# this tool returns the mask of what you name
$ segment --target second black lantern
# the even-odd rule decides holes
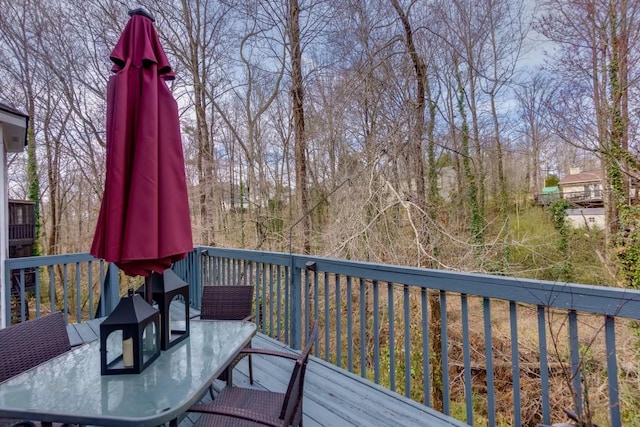
[[[160,345],[162,350],[166,350],[189,336],[189,289],[188,284],[177,276],[171,269],[167,269],[162,274],[154,273],[151,275],[152,287],[152,298],[157,305],[160,312]],[[172,313],[171,306],[176,301],[179,305]]]

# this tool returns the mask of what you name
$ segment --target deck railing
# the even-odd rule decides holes
[[[621,426],[640,401],[637,391],[638,366],[633,361],[639,346],[636,321],[640,320],[640,291],[443,271],[279,253],[208,247],[199,248],[173,267],[190,285],[192,305],[199,308],[201,285],[251,284],[255,286],[255,308],[259,331],[300,349],[314,318],[319,320],[322,333],[314,347],[316,356],[473,425],[532,425],[566,420],[559,410],[564,406],[603,425]],[[49,276],[49,281],[69,275],[69,268],[73,263],[77,277],[78,263],[100,264],[100,279],[86,280],[88,290],[103,287],[104,265],[87,255],[70,255],[68,259],[45,257],[8,260],[7,269],[17,269],[44,265],[45,270],[55,268],[67,274]],[[57,299],[58,309],[81,311],[77,296],[74,304],[66,301],[84,283],[77,278],[74,284],[63,285],[63,302]],[[40,315],[38,299],[48,292],[40,292],[36,299],[34,315]],[[96,297],[89,303],[89,291],[85,302],[96,312]],[[84,316],[75,314],[70,321],[81,321]]]
[[[63,311],[66,322],[78,322],[108,313],[110,305],[106,303],[101,304],[100,298],[105,292],[105,286],[109,286],[109,264],[86,253],[16,258],[7,260],[4,281],[13,285],[4,287],[6,304],[5,309],[7,324],[24,321],[31,317],[56,311]],[[26,295],[27,275],[35,275],[33,290]],[[12,289],[19,289],[19,295],[10,293]],[[111,266],[112,275],[118,272]]]
[[[35,243],[35,204],[31,201],[10,200],[8,204],[9,222],[8,236],[9,240],[9,245],[27,245]]]

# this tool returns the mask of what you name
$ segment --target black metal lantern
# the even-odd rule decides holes
[[[160,315],[158,310],[146,302],[141,296],[136,294],[130,289],[127,296],[123,297],[113,311],[100,325],[101,375],[129,374],[140,373],[160,355]]]
[[[151,275],[152,285],[152,298],[157,305],[160,312],[160,334],[161,338],[160,343],[161,350],[166,350],[189,336],[189,289],[188,284],[177,276],[171,269],[167,269],[162,274],[154,273]],[[178,301],[179,306],[171,312],[171,304]]]

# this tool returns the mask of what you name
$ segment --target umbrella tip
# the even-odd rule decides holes
[[[140,15],[145,17],[149,19],[153,22],[155,22],[155,18],[147,11],[143,8],[139,8],[135,9],[129,10],[128,14],[129,16]]]

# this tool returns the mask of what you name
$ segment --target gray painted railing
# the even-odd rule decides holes
[[[19,289],[19,295],[11,292],[13,286],[4,286],[7,319],[5,323],[9,324],[13,321],[24,321],[31,316],[39,317],[43,313],[62,311],[67,322],[79,322],[109,313],[118,297],[117,286],[117,269],[86,253],[17,258],[7,260],[4,281],[7,284],[14,280],[13,289]],[[35,289],[29,298],[25,298],[26,272],[34,272]],[[101,302],[101,295],[111,296]],[[28,301],[32,301],[32,306],[28,306]],[[12,270],[19,273],[12,275]]]
[[[428,405],[435,403],[433,397],[439,390],[444,412],[465,419],[467,423],[526,425],[538,422],[550,423],[559,411],[553,398],[558,386],[573,394],[571,409],[581,414],[593,413],[613,426],[622,426],[620,389],[626,375],[636,375],[621,368],[620,335],[628,336],[632,321],[640,320],[640,291],[453,272],[259,251],[199,247],[185,259],[174,266],[174,270],[190,284],[191,305],[200,307],[201,285],[249,284],[255,286],[255,308],[259,331],[300,349],[313,320],[319,319],[322,333],[314,347],[316,356]],[[49,281],[69,276],[70,265],[75,267],[76,282],[63,281],[62,301],[55,301],[68,314],[73,314],[67,298],[80,288],[108,291],[116,285],[104,286],[104,264],[85,254],[57,257],[43,257],[8,260],[7,269],[35,267],[50,271],[55,267],[59,274],[49,273]],[[96,297],[88,291],[85,303],[92,308],[87,314],[71,316],[72,322],[90,318],[96,309]],[[435,331],[441,340],[442,363],[436,364],[431,349]],[[598,396],[591,384],[603,377]],[[38,300],[43,294],[36,292],[35,316],[40,314]],[[433,331],[434,314],[439,314],[441,321]],[[505,377],[508,381],[508,400],[503,392]],[[433,372],[441,387],[433,388]],[[89,278],[97,263],[100,271]],[[81,308],[75,297],[76,313]]]
[[[320,319],[323,333],[314,349],[317,356],[431,406],[432,387],[429,325],[433,298],[440,304],[442,366],[435,368],[441,375],[443,412],[465,418],[471,426],[478,417],[475,408],[484,406],[484,421],[490,425],[525,425],[537,422],[551,423],[555,378],[562,373],[575,400],[571,409],[581,414],[603,412],[610,425],[622,426],[619,390],[619,359],[615,332],[628,331],[630,321],[640,319],[640,291],[443,271],[277,253],[215,248],[198,248],[201,253],[201,283],[210,285],[253,284],[256,290],[256,314],[261,332],[282,340],[294,348],[300,348],[303,336],[307,336],[312,319]],[[589,400],[588,376],[605,374],[606,402]],[[498,386],[507,376],[511,382],[510,411],[505,409],[504,396],[498,396]],[[536,394],[536,407],[525,411],[523,403],[530,403],[532,391]],[[587,365],[606,366],[607,370],[594,374]],[[535,343],[535,361],[531,361],[531,349],[522,347]],[[504,412],[511,413],[511,418],[504,419]],[[537,385],[532,388],[532,372]],[[602,352],[596,353],[596,346],[602,346]],[[483,377],[481,388],[477,377]],[[484,397],[478,397],[484,388]]]

